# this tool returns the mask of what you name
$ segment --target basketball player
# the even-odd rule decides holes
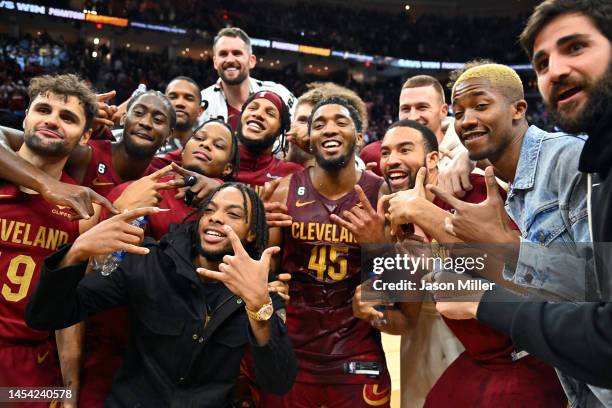
[[[275,141],[280,138],[280,145],[284,146],[284,138],[290,124],[290,111],[279,95],[271,91],[261,91],[250,96],[243,106],[236,132],[239,142],[240,166],[234,178],[238,181],[254,187],[259,193],[264,183],[290,174],[303,168],[298,164],[284,161],[275,157],[273,153]]]
[[[295,101],[294,95],[282,85],[269,81],[261,81],[250,77],[250,70],[255,67],[257,59],[253,52],[250,38],[244,31],[237,27],[228,27],[220,30],[215,37],[213,43],[213,64],[219,76],[217,82],[202,91],[201,95],[203,111],[199,118],[200,123],[210,119],[220,119],[230,124],[233,130],[237,130],[241,111],[250,95],[263,91],[271,91],[278,95],[288,107],[289,114],[291,115]]]
[[[373,174],[357,170],[355,164],[355,148],[362,140],[362,124],[357,112],[344,98],[332,97],[321,100],[313,109],[309,122],[311,144],[316,160],[315,166],[284,178],[274,193],[272,200],[285,204],[293,220],[292,225],[282,232],[283,251],[279,270],[293,273],[290,289],[291,300],[287,307],[287,322],[289,334],[297,356],[299,368],[296,383],[290,392],[282,397],[265,394],[261,396],[261,407],[348,407],[389,406],[390,394],[390,381],[378,332],[367,323],[352,317],[351,299],[360,279],[360,246],[349,231],[331,222],[330,214],[339,214],[355,205],[359,198],[354,189],[355,185],[360,186],[371,204],[375,203],[382,180]],[[272,234],[279,240],[279,230],[272,230]]]
[[[57,345],[61,366],[61,373],[56,356],[56,347],[49,332],[33,330],[26,325],[23,316],[28,299],[38,280],[44,258],[52,253],[63,244],[74,241],[80,232],[90,227],[94,221],[72,221],[72,214],[68,207],[49,203],[42,196],[30,190],[3,183],[0,192],[0,268],[3,272],[0,276],[1,291],[0,306],[0,377],[6,387],[57,387],[63,384],[77,394],[79,385],[80,343],[80,328],[76,326],[56,332]],[[62,170],[70,154],[79,144],[84,145],[91,134],[91,127],[97,108],[95,97],[88,87],[74,75],[40,76],[31,80],[28,90],[30,102],[24,122],[24,142],[17,153],[19,157],[52,178],[68,183],[75,182]],[[49,406],[41,403],[25,403],[19,406]]]

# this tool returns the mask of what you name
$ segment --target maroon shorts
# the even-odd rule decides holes
[[[87,355],[83,368],[79,397],[79,407],[103,408],[105,400],[110,391],[114,377],[117,371],[121,366],[123,361],[123,357],[120,353],[109,350],[98,350]]]
[[[0,346],[0,386],[5,387],[62,387],[62,382],[61,371],[57,357],[55,343],[49,341],[45,341],[41,343],[17,345],[6,345]],[[44,402],[26,402],[17,404],[18,408],[38,408],[56,406],[56,403]]]
[[[386,408],[390,407],[391,393],[391,385],[388,373],[381,378],[379,383],[367,384],[324,384],[296,383],[288,393],[281,396],[267,393],[262,393],[260,397],[259,408],[360,408],[381,407]]]

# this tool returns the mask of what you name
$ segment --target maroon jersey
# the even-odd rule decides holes
[[[275,157],[271,154],[260,155],[250,151],[242,145],[239,146],[240,162],[238,173],[234,175],[234,179],[239,182],[247,184],[255,189],[259,193],[265,183],[266,182],[292,174],[304,168],[301,165],[294,163],[281,160]]]
[[[82,185],[90,188],[104,197],[117,185],[123,182],[114,169],[112,161],[112,143],[107,140],[90,140],[88,144],[90,145],[92,152],[91,159],[82,182]]]
[[[158,190],[162,198],[159,203],[159,208],[164,209],[168,209],[171,211],[165,211],[150,215],[147,227],[148,234],[157,240],[167,233],[171,224],[179,224],[183,223],[186,217],[193,213],[195,209],[186,205],[184,200],[173,198],[177,194],[177,190],[172,189],[168,190]],[[113,189],[108,195],[108,199],[113,203],[133,181],[122,184]],[[159,182],[165,182],[174,179],[174,176],[170,175],[159,178]],[[193,215],[189,220],[197,219],[197,215]]]
[[[308,383],[372,383],[380,380],[361,375],[345,374],[344,364],[356,361],[380,362],[381,375],[386,374],[379,332],[373,329],[370,324],[353,316],[351,302],[356,286],[360,284],[361,270],[361,255],[360,246],[350,231],[330,221],[330,214],[341,215],[343,211],[349,210],[358,203],[358,195],[354,190],[338,200],[329,200],[318,193],[311,182],[309,170],[305,169],[294,174],[290,182],[287,204],[289,213],[293,218],[293,225],[284,231],[281,270],[292,274],[290,289],[291,300],[287,307],[287,322],[288,330],[299,364],[297,381]],[[371,204],[375,207],[382,179],[368,172],[363,172],[358,183],[362,188]]]
[[[44,258],[53,253],[57,248],[65,243],[74,241],[78,235],[78,221],[70,221],[70,217],[73,213],[69,207],[51,204],[46,201],[38,194],[29,194],[15,190],[13,197],[5,197],[0,202],[0,284],[1,288],[0,305],[0,341],[7,341],[16,343],[42,341],[49,337],[49,333],[29,329],[24,320],[25,308],[30,295],[38,282]],[[61,178],[62,182],[77,184],[64,173]]]
[[[147,175],[152,173],[172,163],[177,163],[180,167],[182,164],[182,153],[183,149],[180,148],[165,154],[161,156],[155,156],[152,160],[150,164],[145,173]]]
[[[508,407],[522,406],[537,407],[564,407],[567,403],[565,396],[553,368],[530,355],[513,361],[512,357],[515,350],[510,338],[481,323],[474,319],[462,320],[444,319],[447,325],[466,349],[446,370],[438,380],[428,395],[425,407],[456,406],[485,406]],[[486,182],[484,176],[471,174],[469,179],[473,187],[462,200],[471,203],[479,203],[487,199]],[[447,211],[452,208],[446,203],[436,198],[433,203]],[[504,199],[506,193],[500,189]],[[512,228],[516,229],[515,225],[511,224]]]

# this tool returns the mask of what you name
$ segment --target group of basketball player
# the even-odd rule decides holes
[[[584,257],[576,243],[589,242],[586,176],[577,169],[585,139],[562,133],[548,133],[528,124],[522,80],[512,68],[488,61],[471,62],[452,76],[451,102],[454,118],[449,118],[443,86],[427,74],[408,78],[399,92],[398,121],[390,125],[382,140],[361,148],[368,119],[366,104],[353,91],[332,83],[314,83],[297,100],[284,86],[249,77],[256,62],[248,36],[238,28],[222,29],[212,43],[218,82],[203,90],[190,77],[174,77],[163,92],[141,89],[119,106],[109,104],[114,92],[96,95],[75,75],[34,77],[27,88],[30,100],[22,131],[1,128],[0,140],[0,242],[1,288],[0,307],[0,380],[8,387],[70,387],[79,399],[64,402],[65,406],[124,406],[129,401],[140,401],[138,406],[224,406],[219,401],[268,407],[320,407],[389,406],[392,387],[379,332],[402,336],[402,406],[494,406],[565,407],[567,402],[612,404],[612,392],[573,379],[517,347],[510,337],[456,310],[460,305],[434,298],[382,306],[363,297],[362,245],[407,242],[519,244],[520,239],[548,246],[562,241],[576,258]],[[539,271],[526,260],[502,274],[511,286],[545,291],[553,300],[584,301],[589,272],[577,270],[575,277],[564,276],[563,268]],[[553,20],[554,31],[543,30],[524,40],[539,78],[545,78],[542,56],[557,47],[589,47],[584,44],[564,45],[556,42],[579,29],[593,41],[609,41],[585,10],[560,16],[583,19],[570,24]],[[224,379],[233,357],[244,354],[239,370],[229,369],[237,382],[207,401],[215,380],[190,374],[205,366]],[[86,267],[88,259],[120,251],[130,253],[110,277]],[[200,315],[181,317],[176,304],[193,299],[189,286],[207,303]],[[550,107],[563,118],[574,94],[566,90],[554,96]],[[242,306],[220,319],[225,302],[216,282],[221,282]],[[194,400],[187,395],[205,382],[209,387]],[[159,400],[138,399],[158,386]],[[143,271],[136,257],[157,258]],[[182,346],[185,340],[203,345],[193,353]],[[129,223],[146,215],[144,231]],[[164,278],[173,267],[186,276]],[[175,375],[173,364],[185,368],[186,375]],[[174,297],[156,288],[161,282]],[[157,255],[172,248],[178,255]],[[244,320],[227,320],[237,312]],[[172,264],[185,261],[191,270]],[[286,351],[285,332],[293,351]],[[141,246],[144,235],[154,238]]]

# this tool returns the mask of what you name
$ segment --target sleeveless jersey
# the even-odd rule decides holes
[[[115,171],[112,161],[112,143],[107,140],[89,140],[89,144],[92,150],[92,155],[81,184],[92,189],[101,195],[106,197],[114,187],[123,182]]]
[[[43,341],[49,337],[49,332],[30,329],[24,321],[25,308],[29,298],[39,279],[44,259],[65,243],[72,242],[78,237],[78,221],[69,221],[72,214],[70,207],[52,204],[46,201],[38,194],[28,194],[8,185],[7,186],[16,193],[11,197],[5,197],[0,202],[0,340],[18,343]],[[76,182],[63,173],[60,181],[76,185]]]
[[[291,300],[287,306],[287,327],[299,364],[297,381],[311,383],[366,383],[378,381],[360,374],[345,374],[345,363],[364,361],[379,363],[381,375],[385,374],[384,354],[380,342],[380,333],[364,321],[353,317],[351,303],[356,286],[360,284],[361,268],[361,253],[359,244],[348,230],[330,221],[331,214],[341,215],[343,211],[349,210],[358,203],[358,194],[353,191],[338,200],[330,200],[319,194],[312,184],[308,168],[294,174],[290,182],[287,204],[289,213],[293,218],[292,226],[284,230],[281,270],[292,274],[290,289]],[[358,183],[363,189],[371,204],[375,207],[382,179],[368,172],[363,172]]]

